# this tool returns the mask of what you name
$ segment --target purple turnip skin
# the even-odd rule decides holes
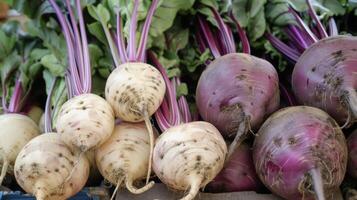
[[[202,74],[199,80],[196,92],[196,102],[202,118],[216,126],[224,137],[228,137],[233,136],[237,133],[238,127],[246,121],[250,122],[250,128],[257,129],[267,115],[278,109],[279,105],[279,91],[278,76],[274,67],[268,62],[262,59],[243,53],[231,53],[217,58],[207,66],[206,70]]]
[[[296,64],[292,76],[292,84],[293,90],[300,103],[311,106],[317,107],[323,109],[342,125],[346,122],[346,125],[351,124],[357,120],[357,97],[356,93],[357,85],[357,38],[350,36],[335,36],[323,39],[312,45],[301,55]]]
[[[270,190],[278,195],[290,200],[301,199],[315,199],[315,194],[317,194],[317,199],[329,199],[333,199],[333,190],[339,187],[345,175],[347,163],[347,147],[346,140],[337,122],[326,113],[318,108],[303,106],[296,106],[282,109],[276,112],[266,120],[260,129],[253,145],[253,159],[258,175],[262,181]]]
[[[253,162],[251,149],[248,144],[243,143],[236,149],[232,155],[230,160],[225,164],[225,166],[219,174],[215,178],[215,179],[206,186],[205,190],[209,192],[227,192],[250,191],[257,191],[262,185],[256,173]]]
[[[348,164],[347,171],[351,177],[352,176],[353,178],[357,178],[357,129],[348,137],[347,142],[349,153]]]

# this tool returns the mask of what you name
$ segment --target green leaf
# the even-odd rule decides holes
[[[88,45],[89,51],[91,64],[93,68],[99,67],[98,66],[98,60],[103,56],[103,52],[102,51],[97,45],[93,44],[90,44]]]
[[[91,6],[93,5],[88,6],[88,11],[91,16],[98,21],[102,22],[103,24],[107,24],[109,22],[110,18],[110,14],[107,8],[106,8],[101,4],[100,3],[97,7]]]
[[[262,9],[261,9],[259,13],[252,18],[250,20],[250,25],[246,28],[248,28],[248,34],[250,38],[254,41],[261,37],[264,33],[266,28],[266,24],[264,12],[264,8]]]
[[[50,54],[45,56],[41,59],[41,64],[50,71],[52,75],[57,76],[64,76],[65,68],[59,61],[54,54]]]
[[[93,23],[92,23],[88,25],[87,25],[89,32],[93,35],[101,42],[106,45],[107,45],[107,42],[104,31],[103,32],[102,24],[101,26],[100,22],[95,22]]]
[[[12,51],[15,45],[16,41],[16,37],[14,36],[7,36],[3,30],[0,30],[0,61],[8,56]]]
[[[176,88],[177,96],[178,97],[184,96],[188,95],[188,88],[186,83],[182,83]]]
[[[180,70],[177,68],[170,68],[172,69],[167,69],[167,74],[169,78],[178,77],[180,76]]]
[[[217,9],[218,9],[218,4],[216,0],[199,0],[200,3],[207,6],[213,7]]]

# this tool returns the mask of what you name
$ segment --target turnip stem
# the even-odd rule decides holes
[[[319,168],[315,168],[310,170],[310,173],[312,177],[313,184],[314,190],[316,194],[316,199],[319,200],[325,200],[323,185],[321,174],[321,172]]]
[[[240,123],[235,137],[231,144],[230,144],[226,159],[226,162],[229,161],[229,160],[231,156],[234,152],[244,140],[245,140],[249,125],[249,121],[245,116],[245,118],[242,123]]]
[[[328,36],[328,35],[325,29],[321,23],[321,21],[319,20],[317,15],[314,9],[311,4],[310,0],[306,0],[307,4],[309,8],[309,12],[311,16],[315,21],[315,22],[317,25],[318,30],[320,34],[322,37],[323,38],[329,37]]]
[[[145,123],[149,133],[150,147],[150,153],[149,157],[148,170],[146,180],[146,184],[150,183],[149,182],[150,177],[151,173],[152,163],[153,150],[154,146],[154,137],[153,130],[148,113],[147,109],[145,106],[144,113],[144,117]]]
[[[129,37],[128,46],[128,53],[129,61],[136,61],[136,38],[137,20],[138,10],[139,2],[138,0],[134,0],[134,5],[133,12],[131,16],[130,23]]]
[[[140,194],[150,189],[154,186],[155,182],[153,181],[151,181],[141,188],[137,188],[133,185],[133,181],[132,178],[128,178],[127,176],[125,183],[127,188],[131,193],[136,194]]]
[[[111,200],[115,200],[114,199],[119,188],[124,179],[124,177],[120,177],[120,179],[119,177],[114,191],[113,192],[111,199]]]
[[[202,177],[193,176],[191,180],[192,180],[190,187],[189,193],[184,197],[179,200],[190,200],[194,199],[198,192],[199,192],[201,181],[202,183]]]
[[[329,21],[329,35],[332,36],[337,36],[338,34],[338,29],[335,21],[332,17]]]
[[[2,185],[2,183],[6,175],[9,164],[9,162],[3,155],[3,163],[0,176],[0,185]]]

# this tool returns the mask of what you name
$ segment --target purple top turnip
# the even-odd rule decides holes
[[[339,187],[345,175],[347,163],[347,149],[346,140],[338,124],[326,113],[318,108],[303,106],[296,106],[282,109],[273,114],[267,119],[259,130],[253,146],[253,159],[256,170],[263,183],[273,192],[289,200],[306,199],[329,199],[333,199],[333,190]]]
[[[332,18],[329,23],[329,36],[319,20],[309,0],[307,0],[309,10],[308,12],[315,22],[311,30],[293,9],[288,10],[295,18],[298,25],[288,25],[286,32],[290,40],[289,45],[284,43],[269,33],[268,38],[274,47],[280,51],[293,62],[296,62],[292,75],[292,88],[299,102],[303,104],[320,108],[327,112],[344,127],[353,124],[357,119],[357,96],[356,92],[357,84],[357,62],[355,58],[357,55],[357,41],[356,37],[350,36],[339,36],[335,22]]]
[[[238,33],[242,41],[243,53],[235,53],[236,49],[231,29],[225,24],[216,10],[212,8],[212,11],[219,26],[219,31],[215,35],[209,28],[207,22],[199,18],[200,31],[196,34],[202,52],[208,46],[215,60],[209,63],[199,80],[196,91],[196,101],[199,112],[202,118],[216,126],[220,131],[224,137],[236,137],[229,148],[228,159],[234,150],[245,137],[248,130],[252,129],[256,130],[260,125],[267,115],[278,109],[280,100],[278,75],[274,67],[269,62],[251,55],[250,50],[249,43],[244,32],[232,14],[230,15],[238,30]]]
[[[256,173],[252,157],[252,153],[251,149],[248,144],[242,143],[236,150],[232,155],[230,160],[226,163],[224,167],[219,174],[215,177],[213,181],[206,186],[205,190],[209,192],[226,192],[249,191],[256,191],[261,187],[261,183]]]

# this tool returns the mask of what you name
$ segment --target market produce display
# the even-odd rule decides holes
[[[183,200],[201,199],[200,193],[234,193],[248,191],[272,195],[289,200],[339,200],[339,192],[348,200],[357,199],[357,41],[356,33],[357,3],[351,0],[184,0],[2,0],[0,4],[0,92],[1,96],[0,121],[0,187],[30,195],[39,200],[64,200],[73,197],[86,187],[98,187],[108,192],[108,198],[121,200],[124,190],[135,196],[156,190],[155,184],[160,184]]]

